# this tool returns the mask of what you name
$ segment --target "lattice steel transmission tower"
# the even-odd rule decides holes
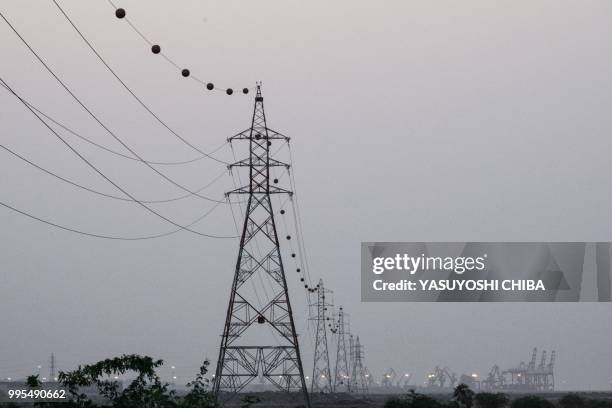
[[[228,400],[258,378],[264,383],[285,391],[302,391],[306,405],[310,407],[298,342],[279,245],[278,237],[271,200],[271,194],[293,194],[288,190],[270,184],[270,168],[283,167],[289,169],[289,165],[276,160],[270,157],[270,149],[274,141],[288,142],[289,138],[267,127],[260,82],[258,82],[251,127],[228,139],[229,142],[246,141],[249,146],[249,157],[230,165],[230,169],[244,167],[249,169],[249,184],[226,193],[228,197],[235,194],[247,197],[243,228],[218,359],[213,388],[218,399]],[[258,283],[265,287],[266,299],[261,299],[255,289]]]
[[[50,357],[50,363],[49,367],[50,371],[49,381],[56,381],[56,362],[54,354],[52,353]]]
[[[350,380],[345,336],[346,332],[345,314],[341,306],[338,313],[338,339],[334,380],[334,392],[350,392]]]
[[[323,280],[320,279],[317,289],[317,302],[310,305],[316,307],[316,316],[310,319],[316,321],[316,336],[314,354],[313,372],[311,386],[311,392],[315,393],[329,393],[333,391],[329,357],[327,337],[327,315],[328,307],[334,306],[328,300],[326,295],[332,292],[324,287]]]
[[[364,356],[363,347],[360,343],[359,336],[357,336],[353,345],[352,355],[351,374],[351,382],[350,382],[352,391],[358,393],[364,393],[364,394],[368,392],[368,381],[366,377],[366,373],[363,364],[363,360]]]
[[[348,368],[349,378],[348,382],[349,386],[351,389],[352,392],[353,390],[352,385],[352,379],[351,375],[352,371],[352,367],[354,366],[354,338],[352,334],[348,332],[349,342],[349,359]]]

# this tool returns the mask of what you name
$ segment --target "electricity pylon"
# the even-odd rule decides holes
[[[349,378],[348,383],[351,390],[352,391],[353,391],[353,387],[351,372],[352,374],[352,368],[354,365],[354,338],[352,334],[348,332],[349,342],[349,359],[348,368]]]
[[[316,321],[316,337],[314,355],[313,373],[311,385],[311,393],[328,393],[332,392],[332,381],[330,369],[327,335],[327,309],[333,305],[326,300],[326,294],[332,292],[324,288],[323,281],[321,278],[317,287],[317,302],[311,305],[315,307],[317,312],[316,316],[310,319]]]
[[[346,349],[345,328],[346,330],[345,321],[345,315],[342,307],[340,307],[338,314],[338,339],[334,383],[334,392],[350,392],[350,382],[347,351]]]
[[[49,381],[56,381],[56,363],[54,354],[52,353],[50,357],[50,374]]]
[[[234,194],[248,196],[245,216],[227,313],[221,341],[213,388],[218,399],[229,400],[257,378],[281,391],[302,391],[307,406],[310,407],[298,342],[279,245],[278,237],[271,200],[271,194],[286,194],[293,195],[291,191],[270,184],[270,168],[275,167],[284,167],[288,169],[289,165],[269,157],[273,141],[289,142],[289,138],[267,127],[260,84],[258,82],[251,127],[228,139],[230,143],[236,141],[247,141],[249,145],[249,157],[230,165],[230,169],[244,167],[249,168],[249,184],[226,193],[228,197]],[[264,286],[263,280],[267,280],[266,299],[261,300],[255,288],[258,282]]]
[[[351,380],[350,384],[353,392],[360,393],[364,393],[364,394],[368,392],[368,385],[366,377],[365,370],[363,364],[364,353],[363,352],[363,347],[360,343],[359,336],[357,336],[352,348],[353,348],[352,353],[351,376]]]

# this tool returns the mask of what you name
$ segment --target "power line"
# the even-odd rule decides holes
[[[75,154],[91,168],[108,182],[148,211],[160,218],[180,228],[198,235],[213,238],[238,238],[235,236],[223,236],[203,233],[193,230],[186,226],[183,226],[166,217],[138,200],[128,192],[113,181],[75,149],[60,135],[52,128],[33,110],[26,104],[4,80],[0,76],[0,82],[4,83],[6,87],[10,90],[34,116]]]
[[[153,53],[161,55],[165,60],[181,72],[182,76],[191,78],[210,91],[217,90],[225,92],[228,95],[232,95],[234,92],[232,88],[222,88],[216,87],[212,82],[206,82],[194,75],[189,70],[182,67],[161,50],[161,46],[153,42],[146,36],[143,33],[130,19],[126,17],[126,12],[123,8],[119,8],[114,4],[112,0],[108,0],[108,2],[115,11],[115,16],[120,19],[125,20],[135,33],[140,37],[150,46]],[[247,86],[242,89],[242,94],[248,94],[250,90]]]
[[[42,218],[14,207],[4,202],[0,201],[0,206],[4,207],[27,217],[54,227],[70,232],[95,238],[99,238],[113,240],[129,241],[146,240],[164,237],[174,234],[183,230],[185,228],[179,228],[175,230],[164,233],[154,235],[135,237],[126,237],[105,235],[83,231],[75,228],[64,226],[59,224]],[[221,204],[217,203],[207,212],[186,226],[187,227],[191,227],[209,215],[215,209]]]
[[[100,144],[84,136],[70,128],[58,120],[46,113],[42,111],[36,106],[24,98],[22,99],[33,109],[48,120],[60,127],[69,133],[96,147],[107,152],[123,158],[135,161],[140,161],[138,158],[124,154]],[[162,161],[142,160],[150,164],[157,165],[180,165],[192,163],[203,159],[207,156],[200,156],[192,159],[181,161]],[[214,149],[211,153],[215,153],[228,144],[225,140],[221,145]],[[0,84],[4,89],[9,90],[2,84]]]
[[[164,127],[185,144],[202,155],[225,165],[229,164],[228,162],[218,159],[210,154],[203,151],[195,146],[180,135],[169,126],[155,113],[146,105],[118,75],[103,58],[79,29],[58,3],[56,0],[52,0],[53,2],[74,29],[91,50],[103,64],[107,69],[138,103]]]
[[[105,193],[82,185],[57,174],[35,163],[4,145],[0,144],[0,148],[4,149],[8,153],[43,172],[56,178],[64,182],[94,194],[121,201],[135,202],[133,199],[127,198]],[[191,197],[190,193],[181,196],[168,199],[152,200],[139,200],[140,202],[150,204],[174,202],[190,197]],[[227,172],[224,170],[210,182],[198,191],[201,191],[208,187],[221,178]]]
[[[45,68],[74,100],[110,135],[132,154],[140,160],[144,164],[167,181],[185,191],[193,195],[208,201],[221,203],[225,204],[225,201],[213,199],[202,195],[191,190],[185,187],[169,177],[142,159],[142,157],[131,148],[120,138],[113,132],[86,106],[54,72],[36,52],[0,11],[0,15],[22,42]],[[37,117],[39,116],[32,111]]]

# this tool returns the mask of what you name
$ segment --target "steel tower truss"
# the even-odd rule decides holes
[[[226,400],[243,390],[256,379],[279,390],[303,392],[306,405],[310,404],[304,377],[298,341],[288,291],[271,200],[271,194],[293,194],[289,191],[270,184],[270,168],[283,166],[289,170],[289,165],[270,158],[270,149],[274,141],[288,142],[289,138],[267,127],[260,85],[258,83],[251,127],[228,139],[229,142],[244,141],[249,143],[249,157],[230,165],[230,170],[245,166],[249,172],[249,184],[226,193],[229,197],[234,194],[247,197],[245,216],[226,318],[222,336],[213,388],[219,399]],[[266,299],[260,299],[255,289],[258,282],[263,286],[266,279]]]
[[[331,377],[329,356],[327,336],[327,309],[333,305],[326,300],[326,294],[332,292],[324,288],[323,281],[321,278],[317,287],[317,302],[310,306],[316,307],[316,317],[310,319],[316,321],[316,337],[314,355],[313,373],[311,385],[311,392],[316,393],[328,393],[332,392],[332,377]]]
[[[347,352],[346,347],[346,338],[345,340],[346,331],[345,314],[342,307],[340,306],[338,316],[338,337],[334,383],[334,392],[350,392],[350,376]]]
[[[358,393],[368,393],[368,386],[365,369],[364,370],[363,362],[364,356],[363,347],[360,342],[359,336],[357,336],[355,342],[353,346],[353,355],[351,367],[351,383],[352,391]]]

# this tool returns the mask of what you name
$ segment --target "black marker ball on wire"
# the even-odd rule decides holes
[[[212,83],[207,83],[206,88],[209,90],[213,90],[214,88],[214,84]]]
[[[158,45],[156,44],[151,47],[151,48],[152,53],[155,54],[159,54],[161,51],[161,47]]]
[[[248,94],[249,90],[248,88],[243,88],[243,94]]]
[[[184,77],[188,77],[190,75],[190,71],[187,69],[183,69],[181,72],[182,76]]]
[[[120,19],[123,19],[126,15],[126,11],[122,8],[118,8],[115,13],[116,17]]]
[[[284,209],[280,211],[280,214],[285,214],[285,210]]]
[[[233,90],[230,88],[229,87],[226,91],[227,96],[228,95],[232,95],[233,94]]]

